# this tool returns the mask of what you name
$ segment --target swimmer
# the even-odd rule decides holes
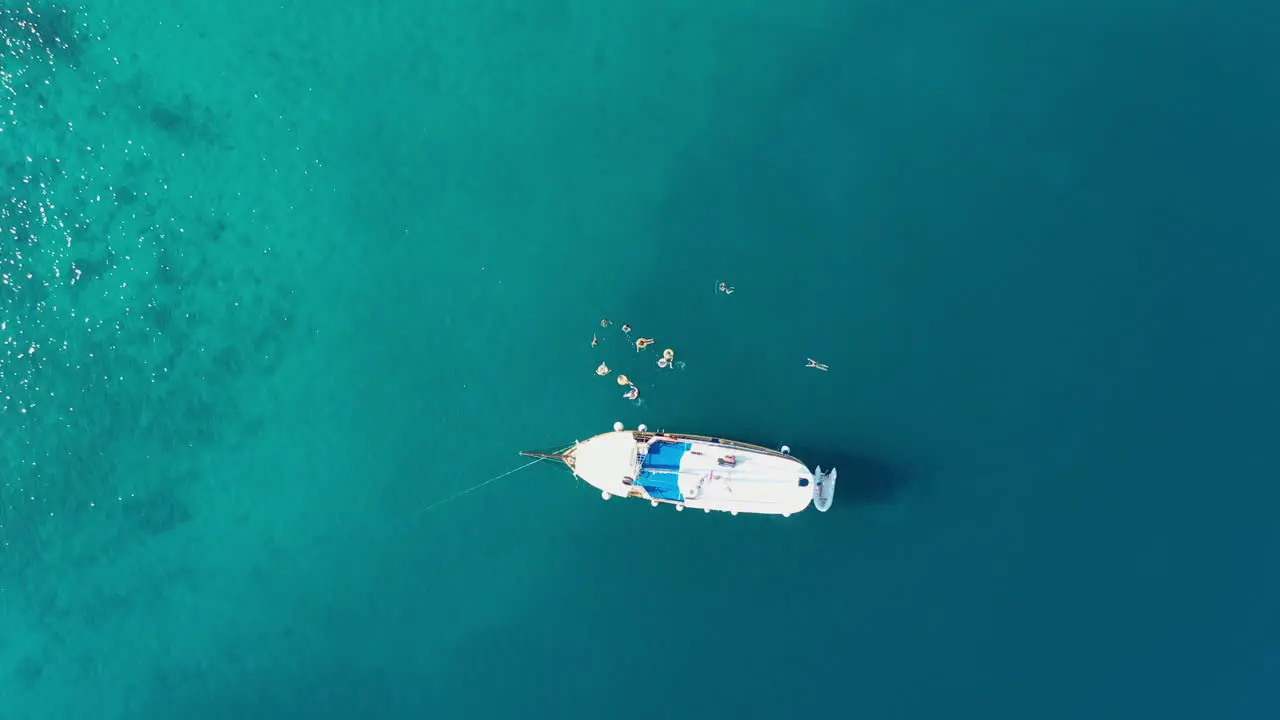
[[[727,295],[733,294],[735,288],[728,286],[725,282],[720,282],[718,285],[717,290]]]
[[[670,362],[667,358],[663,357],[657,361],[658,367],[662,368],[666,368],[673,367]]]
[[[654,343],[654,340],[650,338],[641,338],[636,341],[636,347],[638,353]]]
[[[639,396],[639,391],[636,386],[632,385],[627,393],[626,392],[623,396],[624,399],[635,401]]]
[[[663,359],[667,360],[669,363],[674,361],[675,354],[673,349],[668,348],[663,351]]]
[[[625,334],[629,334],[632,330],[631,326],[627,324],[623,324],[621,329],[624,333]]]
[[[617,378],[617,384],[621,386],[631,384],[629,378],[624,374],[620,374]]]
[[[600,321],[600,326],[603,328],[607,327],[610,323],[610,321],[606,318],[605,318]]]
[[[596,373],[599,376],[607,376],[611,372],[606,363],[602,362],[597,368]]]
[[[817,362],[817,361],[811,358],[807,358],[808,362],[805,368],[813,368],[822,371],[826,371],[829,369],[827,364]]]
[[[591,347],[594,348],[598,346],[598,341],[599,343],[598,336],[594,334],[591,343]]]

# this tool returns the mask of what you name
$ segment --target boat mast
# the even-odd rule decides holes
[[[564,460],[569,456],[565,454],[553,453],[546,453],[527,451],[522,451],[518,454],[527,457],[550,459]]]
[[[567,446],[553,452],[529,451],[522,451],[518,454],[527,457],[558,460],[568,463],[572,456],[572,451],[576,448],[576,444]]]

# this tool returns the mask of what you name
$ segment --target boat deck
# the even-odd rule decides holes
[[[579,444],[574,450],[576,474],[607,493],[624,497],[639,497],[661,503],[671,503],[695,509],[772,514],[790,514],[805,509],[813,499],[813,475],[800,461],[790,456],[753,445],[697,436],[661,435],[618,431],[597,436]]]

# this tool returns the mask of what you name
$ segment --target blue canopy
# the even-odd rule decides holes
[[[682,502],[684,498],[679,488],[678,482],[681,463],[683,456],[691,447],[691,443],[659,442],[651,443],[642,463],[640,473],[636,483],[645,489],[652,498]]]

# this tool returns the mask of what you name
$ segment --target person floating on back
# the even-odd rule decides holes
[[[829,369],[827,364],[817,362],[817,361],[811,358],[807,358],[808,362],[807,363],[806,368],[811,368],[816,369],[822,371],[826,371]]]

